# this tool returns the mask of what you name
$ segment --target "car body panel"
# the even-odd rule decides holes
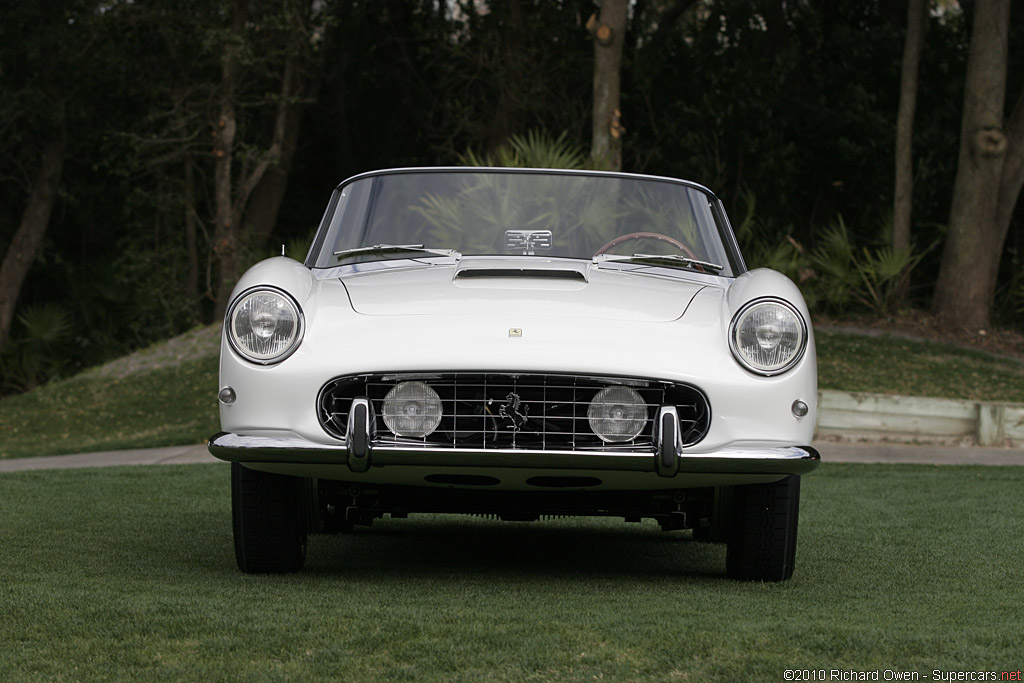
[[[698,281],[672,281],[599,268],[595,265],[570,259],[550,260],[532,259],[525,265],[522,258],[475,257],[462,259],[456,266],[441,265],[352,275],[341,279],[358,314],[379,316],[428,315],[474,315],[497,313],[508,316],[572,317],[618,322],[666,322],[680,318],[693,295],[706,285]]]
[[[811,443],[816,395],[816,361],[812,336],[798,368],[780,377],[759,377],[743,369],[730,354],[727,337],[731,316],[753,293],[794,299],[795,286],[781,275],[764,269],[748,272],[728,285],[686,282],[680,284],[680,315],[672,320],[632,320],[628,326],[586,314],[594,304],[588,299],[575,309],[570,294],[586,299],[586,288],[558,291],[564,298],[555,305],[530,311],[483,305],[473,314],[462,311],[428,314],[398,307],[400,313],[367,315],[356,312],[351,304],[351,280],[360,279],[362,289],[372,289],[374,277],[393,278],[395,273],[365,273],[330,279],[314,279],[302,265],[281,256],[262,263],[244,276],[237,286],[238,293],[264,282],[274,282],[297,299],[305,315],[306,335],[296,352],[275,367],[258,367],[239,357],[226,343],[222,350],[221,385],[234,387],[238,398],[233,405],[221,405],[222,429],[229,433],[296,438],[315,444],[339,445],[317,421],[314,402],[322,385],[333,377],[366,372],[386,373],[447,371],[550,372],[665,379],[689,383],[702,388],[714,410],[711,427],[702,441],[686,450],[689,456],[735,447],[773,447]],[[518,299],[525,288],[550,286],[544,278],[511,278],[507,284]],[[658,292],[667,285],[659,276],[630,273],[601,273],[605,276],[645,280]],[[807,402],[812,412],[803,418],[794,417],[790,404],[798,399]],[[358,479],[388,481],[394,475],[382,466]],[[409,287],[417,287],[414,271],[402,275]],[[448,273],[446,287],[458,290]],[[668,482],[655,479],[653,485],[664,487]],[[633,285],[630,291],[643,290],[645,284]],[[683,479],[669,485],[690,486]],[[521,336],[510,336],[510,330],[521,330]],[[735,474],[722,480],[737,481]]]

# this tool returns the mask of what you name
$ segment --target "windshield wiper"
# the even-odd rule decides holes
[[[594,263],[613,261],[662,263],[670,265],[679,264],[697,269],[703,272],[710,271],[716,274],[723,270],[724,266],[680,255],[671,254],[665,255],[635,254],[631,256],[608,254],[601,254],[594,257]]]
[[[342,258],[353,255],[411,252],[444,256],[449,256],[457,259],[461,257],[460,253],[454,250],[450,250],[427,248],[420,244],[394,245],[390,244],[379,244],[377,245],[340,250],[334,252],[334,256]]]

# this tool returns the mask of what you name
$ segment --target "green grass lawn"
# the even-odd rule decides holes
[[[1024,362],[979,351],[969,350],[946,344],[912,341],[895,337],[875,337],[830,331],[815,333],[818,356],[819,388],[853,391],[989,401],[1024,402]]]
[[[1002,671],[1021,667],[1023,630],[1024,468],[880,466],[827,463],[804,479],[799,551],[794,579],[782,584],[737,583],[724,578],[724,547],[692,542],[688,532],[664,534],[654,524],[630,525],[614,520],[575,520],[521,524],[441,516],[384,521],[349,535],[312,538],[306,571],[295,576],[242,576],[233,565],[227,465],[114,468],[0,474],[0,680],[669,680],[781,681],[786,669]]]
[[[209,357],[168,368],[141,371],[122,378],[102,378],[90,373],[47,385],[27,394],[0,399],[0,458],[199,443],[218,430],[217,358]],[[896,338],[879,338],[825,331],[817,335],[820,388],[908,395],[1024,402],[1024,362],[942,344],[914,342]]]
[[[199,443],[219,430],[217,388],[218,358],[208,357],[171,367],[136,373],[123,378],[100,378],[84,375],[46,385],[28,393],[0,399],[0,458],[112,450],[124,448],[166,446]]]

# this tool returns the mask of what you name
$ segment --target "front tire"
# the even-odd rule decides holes
[[[799,505],[800,476],[791,475],[775,483],[738,486],[733,489],[733,518],[730,525],[727,549],[727,573],[731,578],[743,580],[784,581],[792,576],[795,559]]]
[[[235,554],[238,568],[245,573],[286,573],[300,571],[306,558],[308,491],[309,483],[306,479],[262,472],[247,468],[238,463],[232,463],[232,506]]]

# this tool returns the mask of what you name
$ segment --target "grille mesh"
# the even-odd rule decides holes
[[[402,373],[398,374],[346,376],[330,380],[321,391],[317,402],[319,422],[330,435],[344,439],[352,398],[368,397],[376,415],[375,445],[391,445],[483,449],[647,451],[653,450],[652,427],[657,409],[663,405],[675,406],[680,418],[680,431],[684,445],[691,445],[703,439],[709,427],[710,408],[702,392],[686,384],[647,380],[550,374]],[[442,401],[442,421],[433,433],[421,438],[397,437],[389,431],[381,415],[384,397],[396,384],[408,381],[424,382],[435,390]],[[620,444],[605,443],[591,430],[587,413],[591,400],[604,387],[617,384],[629,386],[640,394],[647,407],[647,421],[635,440]],[[518,413],[518,421],[503,414]]]

